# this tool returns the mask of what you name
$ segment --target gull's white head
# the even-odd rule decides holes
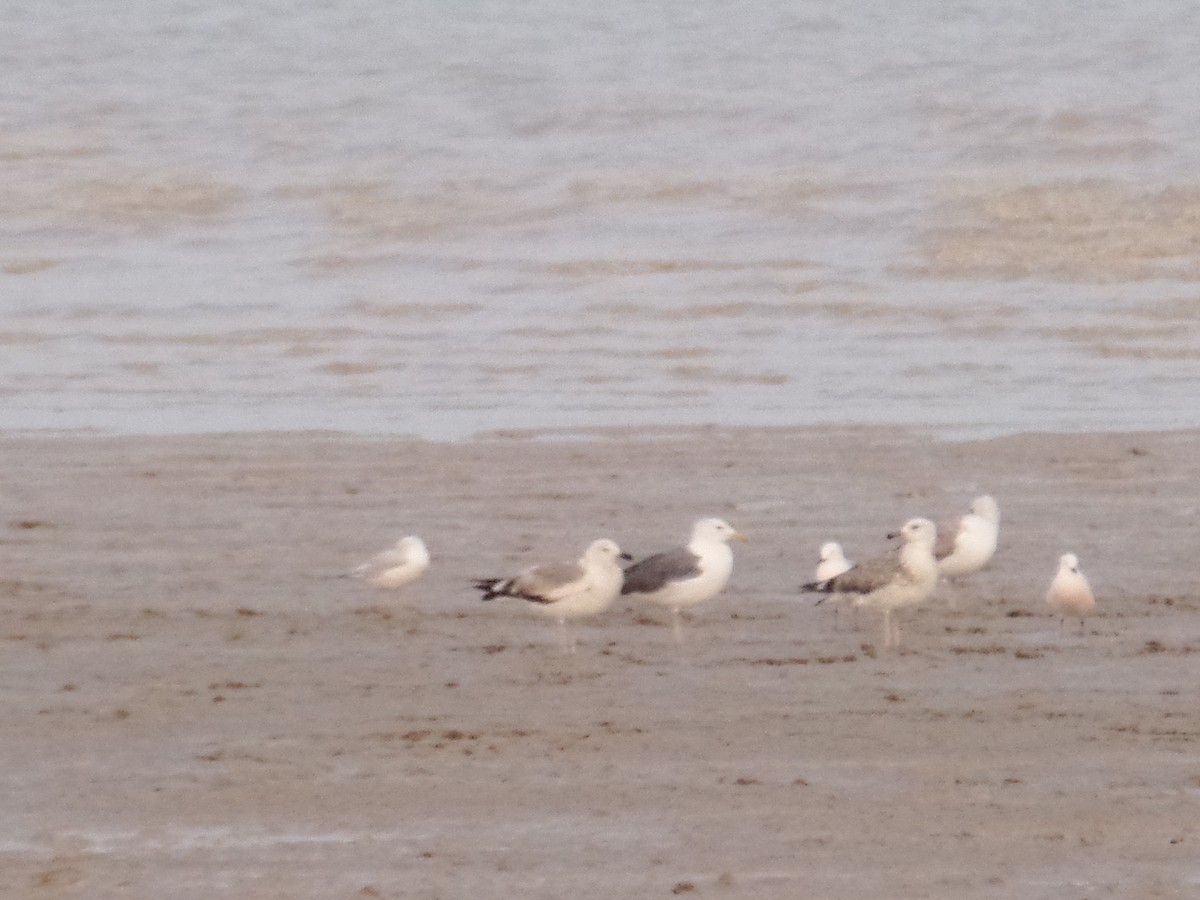
[[[982,495],[973,501],[970,508],[971,513],[987,521],[998,525],[1000,518],[1000,513],[998,505],[995,499],[990,495]]]
[[[838,561],[844,561],[844,551],[840,544],[836,542],[828,542],[822,545],[819,558],[821,562]]]
[[[627,560],[631,558],[629,554],[622,553],[617,543],[609,539],[600,539],[591,543],[585,551],[584,558],[590,561],[598,561],[623,559]]]
[[[1059,563],[1060,570],[1064,570],[1079,574],[1079,565],[1077,556],[1072,553],[1068,553],[1061,556]]]
[[[745,541],[745,537],[725,521],[718,518],[704,518],[694,523],[691,540],[705,542],[727,542],[731,540]]]
[[[925,544],[932,547],[936,540],[937,533],[936,526],[931,520],[924,518],[914,518],[904,524],[897,534],[907,543]]]
[[[428,551],[424,541],[419,537],[414,535],[410,535],[400,539],[396,545],[396,549],[401,552],[408,558],[416,560],[423,559],[427,561],[429,557]]]

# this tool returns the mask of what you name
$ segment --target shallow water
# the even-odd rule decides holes
[[[1013,3],[761,4],[733,15],[722,4],[611,4],[593,11],[546,3],[262,3],[226,10],[184,0],[143,0],[109,8],[0,10],[0,59],[13,76],[0,83],[0,286],[0,429],[89,429],[120,433],[323,428],[455,438],[494,428],[645,424],[913,423],[950,434],[1200,426],[1200,108],[1194,103],[1200,10],[1118,2],[1080,14]]]

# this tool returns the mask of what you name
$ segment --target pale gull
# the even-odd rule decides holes
[[[996,501],[991,495],[982,495],[972,502],[969,513],[963,516],[956,522],[946,523],[939,527],[939,536],[934,548],[934,555],[938,562],[940,576],[950,581],[980,571],[992,559],[997,547],[1000,519],[1000,511]],[[955,604],[951,594],[949,605],[953,608]]]
[[[1065,629],[1066,618],[1080,618],[1081,632],[1084,628],[1084,618],[1094,610],[1096,605],[1093,592],[1087,579],[1080,569],[1077,557],[1069,552],[1060,557],[1059,566],[1046,595],[1046,601],[1053,610],[1062,616],[1062,624]]]
[[[814,573],[814,579],[818,582],[827,580],[848,571],[854,564],[845,557],[842,546],[837,542],[825,542],[820,549],[819,561]],[[835,611],[834,627],[837,631],[840,614],[840,604],[836,604]],[[838,600],[847,599],[844,595],[835,594],[823,599]]]
[[[718,594],[726,585],[732,572],[733,556],[728,541],[746,539],[723,519],[703,518],[694,524],[688,544],[647,557],[625,570],[621,594],[639,596],[650,602],[669,608],[672,613],[673,634],[678,644],[682,636],[679,614],[680,609],[706,601]]]
[[[841,574],[828,579],[803,585],[801,590],[853,596],[855,605],[882,609],[884,614],[884,646],[898,645],[900,640],[899,621],[893,622],[892,610],[919,604],[931,595],[938,579],[938,566],[932,552],[936,537],[936,526],[928,519],[916,518],[906,522],[898,534],[904,541],[902,545],[882,556],[858,564]]]
[[[623,574],[617,560],[630,560],[611,539],[599,539],[590,544],[578,561],[554,563],[527,568],[513,577],[475,580],[475,587],[484,592],[482,599],[486,601],[498,597],[515,597],[528,601],[530,608],[537,613],[557,620],[564,636],[566,620],[595,615],[608,609],[621,590]],[[573,636],[567,647],[572,653],[576,649]]]
[[[850,569],[853,564],[845,556],[842,546],[837,542],[825,542],[820,549],[819,561],[814,574],[815,581],[824,581],[841,574]]]
[[[411,535],[402,538],[392,547],[379,553],[370,560],[354,569],[351,574],[355,577],[364,579],[380,587],[391,588],[399,587],[415,580],[427,570],[430,564],[430,557],[426,546],[420,537]]]

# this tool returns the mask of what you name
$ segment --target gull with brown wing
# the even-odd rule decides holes
[[[898,534],[904,540],[902,545],[882,556],[859,563],[840,575],[802,585],[801,591],[840,595],[852,599],[856,606],[882,609],[884,616],[884,646],[898,646],[900,641],[899,622],[893,620],[892,611],[919,604],[929,597],[937,583],[938,565],[932,553],[937,533],[933,522],[922,517],[907,521]]]
[[[510,578],[476,579],[473,585],[483,592],[483,600],[487,601],[499,597],[513,597],[526,600],[534,612],[555,619],[559,624],[561,633],[566,635],[565,620],[595,615],[608,609],[620,592],[624,576],[617,560],[631,560],[613,540],[601,539],[591,543],[577,561],[553,563],[528,568]],[[569,652],[575,652],[575,641],[572,635],[568,645]]]

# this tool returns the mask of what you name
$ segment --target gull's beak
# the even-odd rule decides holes
[[[626,552],[620,552],[618,559],[626,561],[633,561],[633,556]]]
[[[887,539],[892,540],[902,537],[902,533],[898,531],[890,532],[886,535]]]
[[[748,539],[745,535],[740,532],[735,531],[730,539],[742,542],[748,541]]]

